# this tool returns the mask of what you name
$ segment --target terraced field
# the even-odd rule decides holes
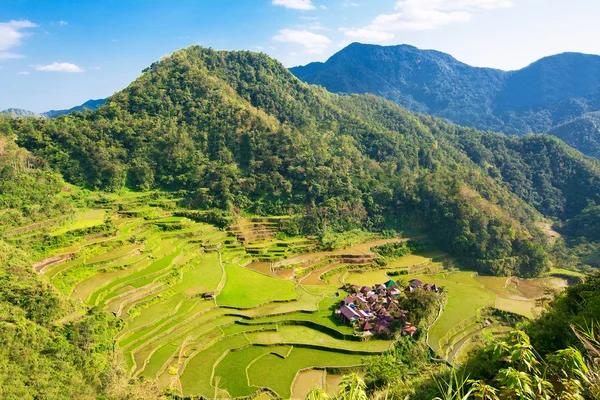
[[[386,268],[374,269],[372,247],[400,239],[381,239],[334,251],[315,251],[315,240],[304,238],[276,239],[276,233],[286,217],[241,218],[227,231],[176,212],[177,198],[164,195],[131,193],[118,196],[104,195],[93,209],[83,209],[71,218],[60,218],[13,232],[11,238],[18,240],[28,235],[45,234],[64,244],[45,251],[33,269],[64,293],[92,307],[103,307],[122,319],[125,325],[114,340],[131,375],[156,379],[163,388],[169,387],[185,396],[224,397],[245,397],[261,392],[266,396],[289,398],[293,391],[305,391],[311,380],[320,379],[324,384],[337,378],[327,373],[327,368],[354,368],[361,365],[365,356],[384,352],[392,345],[391,341],[376,339],[361,342],[354,334],[353,328],[339,323],[332,314],[341,297],[347,295],[340,287],[345,283],[371,285],[388,280],[390,271],[405,271],[396,281],[415,278],[444,287],[447,304],[428,332],[428,345],[450,361],[456,360],[484,334],[502,334],[508,327],[481,317],[481,310],[494,307],[531,317],[542,284],[558,278],[552,277],[535,281],[523,281],[477,276],[471,272],[446,273],[436,260],[445,254],[438,252],[409,255],[393,261]]]
[[[170,387],[186,396],[225,397],[244,397],[259,392],[278,397],[289,397],[298,371],[305,368],[355,367],[360,365],[365,356],[385,352],[393,343],[383,340],[360,342],[353,336],[353,328],[340,324],[333,316],[333,309],[339,300],[339,285],[328,285],[320,276],[351,264],[358,266],[374,257],[367,245],[359,245],[345,251],[310,253],[306,262],[285,263],[314,247],[314,241],[306,238],[274,239],[282,218],[242,218],[228,230],[180,216],[172,211],[178,199],[130,193],[126,196],[104,196],[96,208],[79,211],[73,218],[55,220],[14,235],[33,235],[38,231],[65,239],[65,245],[46,251],[37,264],[36,271],[63,292],[91,307],[103,307],[124,320],[124,327],[114,340],[131,374],[158,380],[162,388]],[[275,373],[265,374],[264,367],[277,364]]]

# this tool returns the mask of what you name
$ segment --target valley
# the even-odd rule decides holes
[[[340,300],[348,294],[343,289],[347,284],[374,285],[391,279],[387,272],[403,273],[393,277],[400,282],[416,279],[435,283],[444,290],[439,314],[425,335],[430,348],[444,359],[454,363],[484,336],[500,336],[511,329],[511,319],[494,310],[502,310],[529,317],[535,314],[535,300],[542,293],[533,289],[549,284],[563,284],[555,278],[531,280],[481,276],[471,270],[447,271],[441,263],[449,255],[436,250],[403,256],[382,267],[373,262],[379,256],[370,249],[389,243],[397,243],[409,238],[380,239],[375,235],[350,247],[328,251],[320,250],[318,240],[308,237],[281,237],[278,227],[289,217],[239,217],[224,229],[201,221],[203,212],[194,213],[179,207],[180,198],[168,193],[155,192],[141,193],[132,192],[119,195],[92,193],[86,195],[95,208],[77,210],[72,216],[40,222],[26,229],[15,228],[5,234],[13,241],[25,241],[40,234],[65,242],[64,246],[51,246],[33,266],[40,278],[51,283],[65,295],[82,302],[87,307],[101,307],[123,320],[123,326],[114,338],[114,347],[132,376],[156,379],[161,388],[186,396],[223,397],[245,397],[256,393],[289,398],[306,377],[306,370],[343,371],[360,371],[366,357],[383,353],[392,347],[392,341],[375,337],[363,342],[352,328],[339,322],[333,312]],[[83,309],[79,308],[55,323],[66,324],[81,317]]]
[[[149,65],[138,78],[93,111],[75,112],[55,118],[1,117],[0,122],[0,336],[0,398],[152,399],[187,398],[325,398],[340,390],[351,399],[382,398],[429,400],[460,384],[488,390],[487,382],[503,389],[515,383],[505,374],[530,368],[519,379],[544,382],[537,390],[549,399],[568,386],[568,395],[593,391],[596,337],[600,205],[600,164],[549,135],[508,136],[458,126],[430,116],[414,114],[389,101],[370,95],[337,95],[299,80],[281,63],[261,52],[215,50],[191,45]],[[513,357],[516,348],[530,358]],[[454,383],[462,376],[479,380]]]

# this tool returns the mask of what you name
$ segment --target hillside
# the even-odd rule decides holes
[[[533,225],[542,215],[560,218],[575,216],[585,208],[587,199],[599,199],[600,193],[598,166],[560,143],[541,136],[521,140],[480,133],[409,113],[393,104],[370,96],[338,96],[300,82],[278,62],[264,55],[247,52],[220,52],[193,46],[152,65],[127,88],[111,97],[105,106],[91,114],[47,120],[6,120],[1,130],[17,133],[19,143],[54,166],[73,184],[114,191],[126,186],[139,189],[159,188],[188,190],[189,206],[268,214],[302,213],[304,218],[298,229],[317,234],[361,228],[411,227],[430,230],[438,245],[477,269],[498,274],[535,275],[546,267],[543,234]],[[485,145],[468,146],[479,134],[490,147],[504,148],[508,157],[493,159]],[[573,166],[567,170],[559,168],[559,161]]]
[[[316,63],[290,69],[294,74],[306,82],[320,85],[335,93],[373,93],[393,101],[412,111],[438,116],[459,124],[480,129],[516,134],[549,132],[552,128],[600,108],[600,56],[575,53],[566,53],[544,58],[520,70],[508,71],[473,67],[458,61],[448,54],[430,50],[421,50],[409,45],[382,46],[353,43],[336,54],[324,63]],[[579,139],[576,131],[566,136],[568,144],[589,155],[595,154],[596,141]]]
[[[600,159],[600,112],[585,113],[581,116],[552,128],[548,133],[559,138],[574,147],[580,149],[585,149],[586,154]]]

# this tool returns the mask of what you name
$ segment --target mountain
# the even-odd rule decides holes
[[[14,108],[10,108],[2,111],[0,111],[0,116],[24,117],[49,118],[54,118],[72,113],[71,112],[88,110],[93,111],[105,103],[107,99],[99,99],[95,100],[89,100],[82,104],[69,109],[61,110],[51,110],[40,114],[27,110]]]
[[[63,110],[50,110],[41,114],[49,118],[55,118],[64,115],[69,114],[75,111],[81,111],[88,110],[93,111],[105,103],[107,99],[99,99],[95,100],[89,100],[81,105],[69,109]]]
[[[43,116],[39,114],[32,111],[22,109],[14,108],[8,108],[8,109],[0,111],[0,116],[21,117],[34,117],[38,118]]]
[[[303,216],[297,230],[315,234],[356,229],[416,228],[428,231],[437,245],[455,255],[463,264],[487,273],[533,276],[548,268],[545,237],[535,224],[545,216],[564,221],[579,215],[591,201],[600,202],[600,166],[549,135],[511,137],[464,128],[431,117],[414,115],[393,103],[371,95],[339,96],[297,80],[283,65],[261,53],[216,51],[195,46],[180,51],[150,66],[133,84],[109,98],[106,105],[91,113],[69,115],[53,119],[5,119],[0,122],[0,132],[16,133],[18,144],[48,162],[72,184],[115,192],[122,188],[182,190],[190,207],[267,215],[297,214]]]
[[[585,153],[596,158],[600,158],[600,112],[585,113],[580,117],[574,119],[559,125],[552,128],[548,133],[559,138],[574,147],[580,149],[586,149]]]
[[[383,46],[353,43],[334,55],[324,63],[314,63],[290,69],[296,76],[309,83],[320,85],[333,92],[342,94],[359,93],[372,93],[391,100],[412,111],[437,116],[465,126],[513,134],[538,133],[549,132],[554,127],[568,122],[590,112],[600,110],[600,56],[576,53],[565,53],[541,59],[520,70],[512,71],[473,67],[459,61],[447,54],[431,50],[421,50],[409,45]],[[576,131],[569,136],[567,143],[589,155],[595,154],[594,148],[600,145],[597,141],[575,139]]]

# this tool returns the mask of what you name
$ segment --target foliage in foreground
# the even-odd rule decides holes
[[[490,351],[493,355],[492,360],[501,366],[491,381],[469,379],[465,376],[453,371],[448,380],[439,381],[440,395],[436,400],[452,400],[473,399],[492,400],[525,399],[565,399],[572,400],[597,399],[600,394],[598,371],[600,364],[600,335],[591,328],[588,332],[577,331],[587,351],[587,357],[574,347],[559,350],[543,359],[531,344],[528,335],[521,331],[511,331],[507,340],[496,343]]]

